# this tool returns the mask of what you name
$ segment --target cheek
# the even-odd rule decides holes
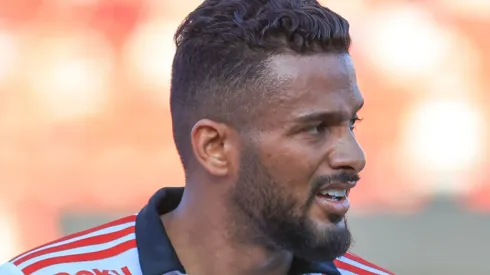
[[[264,163],[266,166],[268,171],[277,184],[281,184],[291,192],[294,193],[299,193],[304,196],[305,192],[309,192],[310,185],[312,178],[316,171],[316,167],[311,159],[304,152],[299,152],[286,147],[280,147],[282,148],[277,148],[272,152],[268,153]]]

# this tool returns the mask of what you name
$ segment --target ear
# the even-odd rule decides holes
[[[230,174],[233,166],[233,155],[236,150],[235,150],[234,146],[232,129],[225,124],[216,122],[208,119],[202,119],[195,124],[191,133],[191,140],[195,157],[200,164],[211,174],[215,176],[225,176]]]

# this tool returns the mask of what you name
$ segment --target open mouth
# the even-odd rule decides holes
[[[344,200],[345,200],[348,194],[348,193],[347,189],[330,189],[326,190],[321,190],[317,193],[317,197],[318,196],[325,199],[337,202]]]
[[[342,221],[348,210],[350,206],[348,196],[350,188],[343,188],[335,187],[333,188],[326,188],[321,190],[317,192],[315,201],[317,202],[318,206],[322,209],[325,216],[331,223],[337,224]]]

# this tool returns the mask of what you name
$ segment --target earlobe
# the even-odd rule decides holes
[[[227,143],[226,125],[208,119],[204,119],[197,122],[194,126],[191,133],[191,138],[194,154],[197,161],[211,174],[215,176],[224,176],[228,174],[229,170],[229,162],[225,146],[226,141]]]

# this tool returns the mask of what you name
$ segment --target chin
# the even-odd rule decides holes
[[[350,247],[350,234],[347,232],[340,233],[339,231],[340,235],[336,236],[329,236],[329,238],[318,241],[315,246],[308,247],[304,247],[300,249],[294,251],[295,256],[302,258],[306,260],[314,262],[321,261],[332,261],[339,257],[344,255]]]
[[[334,218],[329,218],[319,219],[313,220],[314,224],[315,224],[318,231],[321,232],[327,230],[346,230],[347,226],[345,217],[337,218],[338,217]]]

